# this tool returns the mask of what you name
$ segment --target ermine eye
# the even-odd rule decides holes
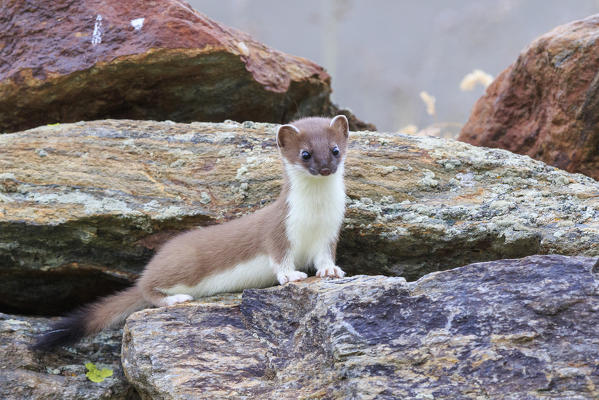
[[[302,151],[301,156],[303,160],[309,160],[311,158],[311,154],[307,151],[303,150],[305,151]]]
[[[336,146],[332,149],[332,153],[334,156],[338,156],[340,152],[338,147]]]

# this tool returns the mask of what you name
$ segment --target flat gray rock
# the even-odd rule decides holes
[[[432,273],[411,284],[400,278],[376,276],[358,276],[336,280],[311,279],[305,282],[260,290],[245,290],[240,304],[225,305],[185,304],[167,308],[145,310],[132,315],[126,323],[123,347],[123,367],[128,378],[143,398],[162,399],[256,398],[267,399],[294,398],[322,398],[393,399],[397,398],[448,399],[462,398],[545,399],[553,398],[590,399],[599,397],[599,312],[599,267],[595,258],[551,255],[474,264],[448,271]]]

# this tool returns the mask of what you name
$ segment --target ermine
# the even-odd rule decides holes
[[[284,167],[284,183],[279,197],[272,203],[256,212],[225,223],[189,231],[176,236],[164,244],[150,261],[134,286],[117,294],[102,299],[84,307],[59,320],[51,329],[37,338],[34,348],[47,349],[76,342],[85,336],[96,334],[103,329],[123,322],[131,313],[152,306],[167,306],[218,293],[240,291],[247,288],[260,288],[308,278],[304,271],[314,268],[318,277],[343,277],[344,273],[335,263],[336,247],[345,209],[345,194],[343,177],[349,132],[346,116],[338,115],[332,119],[324,118],[304,118],[279,127],[275,136]]]

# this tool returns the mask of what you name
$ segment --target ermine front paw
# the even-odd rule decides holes
[[[288,282],[297,281],[303,280],[307,278],[307,274],[299,271],[289,271],[281,272],[277,273],[277,278],[279,283],[282,285]]]
[[[345,273],[345,272],[335,265],[327,267],[319,268],[316,273],[316,276],[323,278],[326,277],[335,277],[340,278],[344,277]]]
[[[185,294],[179,294],[170,296],[165,297],[162,301],[164,306],[168,306],[193,300],[193,297],[189,295]]]

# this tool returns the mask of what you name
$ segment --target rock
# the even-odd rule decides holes
[[[599,76],[596,72],[599,68],[597,32],[599,28],[599,14],[561,26],[535,40],[521,53],[516,62],[505,70],[489,87],[485,95],[477,102],[467,123],[460,133],[459,140],[481,146],[502,148],[540,160],[568,171],[582,173],[599,180]]]
[[[91,399],[131,400],[139,398],[134,390],[125,379],[120,361],[122,329],[107,330],[92,338],[86,339],[75,346],[56,350],[50,353],[34,353],[27,348],[33,343],[33,336],[49,328],[50,319],[15,316],[0,313],[0,384],[0,398],[7,400],[14,399],[62,399],[66,400]],[[111,368],[114,374],[101,382],[96,383],[87,379],[85,365],[91,361],[100,368]]]
[[[131,283],[162,241],[177,232],[197,226],[222,222],[259,208],[279,195],[282,170],[274,139],[274,125],[246,122],[176,124],[145,121],[109,120],[37,128],[26,132],[0,135],[0,282],[0,309],[4,311],[57,314]],[[473,262],[550,253],[599,256],[599,183],[587,177],[568,173],[505,150],[485,149],[450,140],[373,132],[352,132],[346,169],[347,211],[338,252],[338,262],[348,273],[398,275],[412,281],[429,272],[456,267]]]
[[[334,115],[338,109],[330,102],[330,78],[323,68],[305,59],[285,54],[258,42],[249,35],[218,23],[191,8],[187,3],[174,0],[151,2],[138,0],[80,1],[60,0],[40,3],[14,1],[0,5],[0,105],[0,133],[22,130],[41,125],[107,118],[123,118],[182,121],[221,121],[225,119],[285,122],[303,115]],[[368,126],[354,117],[353,128]]]
[[[123,367],[127,377],[143,398],[162,399],[207,398],[389,398],[479,399],[483,398],[544,399],[551,398],[590,399],[599,397],[598,341],[599,280],[592,267],[596,259],[552,255],[488,262],[431,274],[411,284],[398,277],[358,276],[336,280],[317,280],[259,290],[246,290],[239,305],[202,305],[190,303],[164,309],[149,309],[134,314],[127,320],[123,338]]]

